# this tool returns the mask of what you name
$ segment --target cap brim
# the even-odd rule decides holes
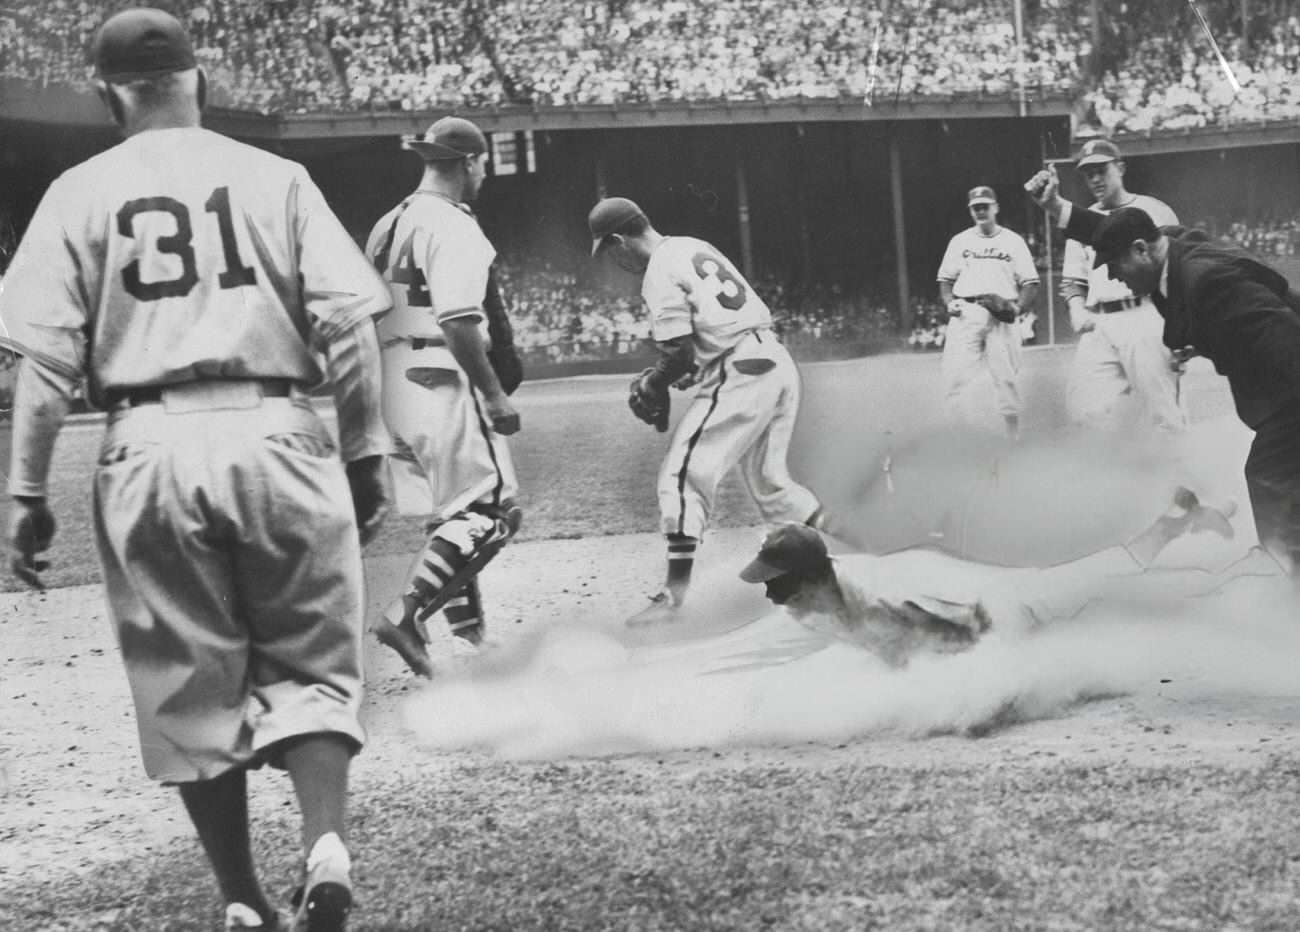
[[[1080,160],[1076,166],[1076,171],[1090,165],[1099,164],[1103,164],[1116,161],[1115,157],[1104,155],[1093,155]]]
[[[445,160],[467,158],[479,153],[464,153],[440,144],[418,139],[408,139],[403,142],[403,147],[415,152],[422,158],[426,160]]]
[[[1094,269],[1105,266],[1125,252],[1127,248],[1111,249],[1104,253],[1098,252],[1094,255],[1093,266]]]
[[[790,571],[772,565],[756,558],[747,565],[740,573],[740,578],[744,581],[750,583],[761,583],[785,574]]]
[[[591,253],[591,257],[595,258],[606,248],[611,245],[607,235],[593,239]]]
[[[987,204],[989,205],[998,203],[994,200],[990,199],[977,199],[968,202],[968,207],[983,204]]]

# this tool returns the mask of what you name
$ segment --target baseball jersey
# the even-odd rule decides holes
[[[488,336],[483,305],[496,252],[472,214],[464,207],[431,191],[419,190],[376,222],[365,251],[392,290],[393,310],[377,323],[381,340],[416,337],[435,338],[442,337],[441,323],[452,319],[472,317],[482,322],[481,332],[487,346]]]
[[[108,390],[207,379],[232,378],[285,378],[311,385],[323,377],[312,342],[327,339],[388,308],[389,294],[301,166],[199,127],[143,131],[61,175],[49,188],[0,287],[0,341],[72,379],[88,374],[90,399],[101,405]]]
[[[1086,305],[1090,308],[1102,302],[1108,302],[1133,297],[1133,293],[1123,282],[1110,278],[1105,266],[1093,269],[1095,249],[1074,239],[1067,239],[1062,268],[1062,282],[1086,283]],[[1150,216],[1157,226],[1177,225],[1179,221],[1174,211],[1163,202],[1152,197],[1141,195],[1132,195],[1130,200],[1119,206],[1140,208]],[[1094,204],[1091,209],[1103,213],[1110,213],[1098,204]]]
[[[996,566],[977,563],[923,547],[884,555],[850,554],[834,557],[835,573],[856,634],[869,636],[874,631],[909,628],[925,617],[947,622],[958,629],[977,630],[985,625],[1004,631],[1020,631],[1075,614],[1098,594],[1099,578],[1088,572],[1088,559],[1046,568]]]
[[[1030,251],[1024,239],[1013,231],[1003,227],[990,236],[983,235],[977,227],[971,227],[954,236],[947,247],[937,275],[938,280],[952,283],[954,297],[969,298],[985,294],[995,294],[1011,300],[1017,299],[1021,286],[1038,281],[1038,274]]]
[[[696,363],[701,370],[733,347],[749,332],[770,327],[772,320],[769,308],[731,263],[717,250],[706,242],[692,237],[672,236],[664,239],[652,252],[642,281],[642,297],[648,311],[652,339],[662,341],[692,335]]]

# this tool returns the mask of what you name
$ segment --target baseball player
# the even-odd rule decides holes
[[[593,256],[605,256],[641,279],[641,292],[659,354],[657,362],[633,380],[628,402],[638,417],[665,433],[668,425],[670,385],[692,386],[695,395],[672,437],[657,479],[662,531],[668,541],[666,582],[647,607],[627,620],[630,626],[677,621],[690,583],[696,551],[711,516],[718,485],[728,470],[738,465],[748,489],[766,522],[802,521],[826,529],[829,521],[815,494],[792,479],[785,464],[801,395],[801,381],[795,363],[771,330],[771,311],[733,265],[711,245],[694,237],[661,235],[634,201],[619,197],[602,199],[588,214]]]
[[[950,405],[960,418],[978,424],[982,407],[974,394],[986,372],[993,380],[998,410],[1012,439],[1018,438],[1021,403],[1018,380],[1022,341],[1016,319],[1032,307],[1040,283],[1028,245],[1020,235],[998,224],[998,202],[992,187],[978,186],[968,192],[968,208],[975,225],[951,238],[938,271],[939,291],[950,315],[943,349],[942,366]]]
[[[1061,293],[1068,305],[1072,328],[1080,334],[1067,387],[1067,409],[1074,423],[1091,428],[1116,429],[1124,396],[1137,396],[1153,428],[1166,435],[1178,435],[1187,426],[1187,413],[1179,392],[1179,367],[1162,341],[1163,321],[1149,296],[1137,296],[1122,282],[1109,277],[1105,267],[1094,268],[1092,247],[1071,238],[1066,244],[1063,263]],[[1152,197],[1128,193],[1124,185],[1125,165],[1116,146],[1106,139],[1092,139],[1084,145],[1076,167],[1096,199],[1092,208],[1104,214],[1121,207],[1137,207],[1146,211],[1158,225],[1176,225],[1179,219],[1167,205]]]
[[[518,529],[523,514],[514,501],[519,488],[505,437],[520,430],[520,417],[509,398],[521,377],[492,268],[496,253],[467,204],[475,199],[486,175],[487,143],[481,131],[468,120],[448,116],[434,123],[422,138],[405,143],[425,161],[422,179],[417,190],[376,223],[365,250],[392,290],[393,310],[378,325],[383,348],[384,410],[398,450],[390,460],[397,509],[404,514],[430,517],[429,537],[402,590],[372,627],[381,642],[397,651],[415,674],[431,677],[425,620],[442,607],[453,634],[472,646],[483,643],[484,623],[476,575]]]
[[[990,631],[1017,632],[1076,615],[1088,605],[1110,598],[1146,599],[1206,593],[1235,575],[1280,572],[1274,563],[1240,563],[1218,575],[1199,570],[1161,567],[1159,573],[1146,573],[1163,549],[1183,533],[1206,531],[1231,538],[1234,504],[1203,505],[1190,490],[1179,488],[1169,509],[1133,541],[1063,565],[1041,568],[1009,568],[973,562],[922,547],[880,556],[853,554],[831,557],[821,536],[811,528],[793,524],[777,528],[768,535],[755,559],[741,571],[743,581],[764,584],[767,597],[808,627],[868,649],[893,666],[902,666],[919,651],[950,652],[965,650]]]
[[[379,349],[372,318],[390,307],[387,291],[301,166],[200,128],[205,79],[183,27],[163,11],[133,8],[106,20],[92,43],[100,94],[127,139],[55,179],[40,203],[0,290],[4,344],[22,354],[11,467],[13,567],[36,586],[56,524],[45,497],[53,447],[77,383],[109,414],[93,485],[96,534],[110,610],[133,695],[146,771],[160,782],[176,785],[213,867],[225,901],[227,929],[277,929],[281,921],[258,882],[249,843],[246,771],[268,762],[288,770],[299,799],[307,861],[294,928],[342,930],[352,902],[344,809],[350,760],[362,744],[362,541],[375,532],[390,503],[383,457],[392,448],[380,407]],[[322,380],[316,351],[326,351],[338,410],[341,457],[309,400],[308,389]]]

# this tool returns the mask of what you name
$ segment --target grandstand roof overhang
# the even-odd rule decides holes
[[[908,98],[877,97],[874,102],[860,98],[796,98],[758,102],[714,102],[612,105],[463,107],[454,108],[458,114],[469,117],[487,131],[665,128],[698,125],[907,120],[960,120],[1025,116],[1067,117],[1072,101],[1067,95],[1027,98],[1023,105],[1017,96],[968,95]],[[446,110],[406,112],[375,111],[298,114],[267,114],[210,107],[205,113],[204,124],[220,132],[239,137],[277,140],[388,136],[422,132]],[[0,118],[66,124],[107,125],[108,116],[95,96],[66,89],[39,88],[11,81],[0,81]]]

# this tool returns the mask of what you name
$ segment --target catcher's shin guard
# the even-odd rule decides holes
[[[449,599],[443,609],[451,633],[475,645],[481,644],[484,638],[485,628],[480,591],[477,579],[472,577],[458,594]]]
[[[463,589],[517,532],[522,521],[522,510],[511,500],[498,506],[478,505],[436,526],[420,559],[408,593],[415,607],[415,618],[422,622],[442,608]]]

